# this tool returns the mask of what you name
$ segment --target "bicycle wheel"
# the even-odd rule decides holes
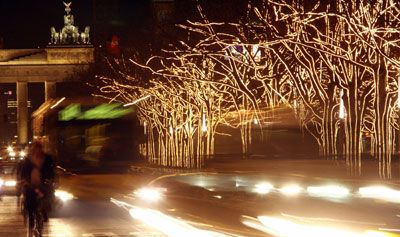
[[[35,212],[34,216],[35,218],[34,224],[35,224],[34,228],[35,236],[37,237],[41,237],[43,229],[44,221],[42,213],[42,207],[41,202],[40,202],[36,211]]]

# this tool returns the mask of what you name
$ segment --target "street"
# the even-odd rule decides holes
[[[247,161],[248,166],[241,166],[240,170],[233,170],[242,160],[232,160],[230,165],[212,164],[202,172],[171,173],[162,175],[150,175],[143,173],[93,174],[82,174],[60,178],[59,188],[72,193],[75,198],[56,208],[45,228],[43,236],[63,237],[128,236],[288,236],[294,236],[290,233],[279,233],[281,227],[267,226],[275,221],[287,221],[289,225],[297,225],[307,235],[308,231],[302,224],[311,222],[313,226],[327,226],[338,231],[349,231],[361,234],[346,236],[371,236],[366,234],[375,231],[383,236],[396,236],[400,222],[398,205],[400,201],[399,188],[396,179],[388,180],[371,179],[376,176],[372,173],[365,178],[353,177],[345,172],[340,172],[341,166],[332,167],[329,161],[314,161],[314,166],[308,166],[306,161],[277,161],[259,160]],[[4,196],[0,202],[0,236],[26,236],[26,230],[18,208],[16,196]],[[359,191],[363,188],[378,186],[392,188],[381,192],[388,192],[389,196],[380,195],[366,196]],[[262,221],[270,218],[266,225]],[[366,170],[374,169],[365,165]]]
[[[60,186],[73,192],[75,199],[65,202],[61,207],[57,207],[45,227],[43,236],[60,237],[77,237],[114,236],[158,236],[140,223],[136,223],[130,218],[128,214],[110,202],[109,200],[112,194],[116,194],[120,192],[129,192],[126,186],[119,180],[124,180],[131,183],[132,191],[136,185],[130,175],[88,175],[69,178],[61,177]],[[26,229],[17,204],[17,198],[14,196],[9,196],[5,195],[0,201],[0,236],[8,237],[13,237],[26,236]],[[141,180],[136,177],[136,181]]]
[[[130,236],[157,237],[400,237],[400,0],[256,0],[158,0],[78,1],[72,0],[0,1],[0,115],[0,237],[126,237]]]
[[[140,233],[145,230],[138,225],[133,225],[132,220],[123,215],[121,211],[109,202],[105,201],[95,202],[74,201],[56,212],[54,217],[50,219],[49,223],[46,225],[43,236],[62,237],[80,236],[84,237],[105,236],[140,236],[134,233]],[[17,237],[22,236],[26,236],[26,231],[22,217],[18,211],[16,197],[4,197],[0,203],[1,217],[0,232],[0,236],[13,236]]]

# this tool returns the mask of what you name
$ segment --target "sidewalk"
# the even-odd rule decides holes
[[[5,196],[1,198],[0,205],[0,236],[9,237],[19,237],[26,236],[26,231],[23,220],[22,216],[18,210],[17,201],[16,197]]]

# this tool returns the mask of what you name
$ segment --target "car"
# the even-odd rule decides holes
[[[17,168],[17,164],[15,164],[8,162],[1,162],[0,165],[0,194],[5,195],[3,194],[10,195],[16,195],[17,193],[17,182],[16,178]]]
[[[9,145],[11,146],[2,147],[0,150],[0,161],[6,162],[10,162],[14,163],[19,161],[25,159],[26,155],[27,155],[27,151],[26,147],[22,146],[15,146]]]

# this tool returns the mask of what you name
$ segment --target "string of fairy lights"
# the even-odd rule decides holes
[[[390,176],[391,156],[398,150],[399,138],[398,112],[400,107],[399,70],[400,63],[396,55],[400,48],[400,3],[393,1],[351,1],[339,0],[328,3],[318,2],[312,7],[305,8],[300,0],[289,3],[283,0],[265,0],[249,8],[248,24],[224,24],[208,21],[200,8],[203,18],[203,22],[191,22],[178,26],[197,37],[181,40],[174,50],[165,51],[165,55],[150,58],[144,65],[134,59],[117,61],[118,67],[110,66],[118,76],[102,76],[98,78],[104,83],[99,95],[126,103],[137,101],[140,118],[146,129],[147,142],[142,149],[149,161],[160,165],[186,167],[201,167],[206,160],[213,157],[215,150],[215,139],[223,139],[218,126],[229,126],[240,129],[243,154],[247,154],[251,149],[253,128],[262,128],[262,124],[268,120],[267,112],[274,108],[285,107],[293,109],[302,128],[313,136],[318,143],[321,155],[332,157],[343,155],[348,163],[361,167],[361,154],[370,153],[381,162],[380,174],[385,177]],[[152,72],[152,79],[148,86],[138,86],[139,78],[120,65]]]

